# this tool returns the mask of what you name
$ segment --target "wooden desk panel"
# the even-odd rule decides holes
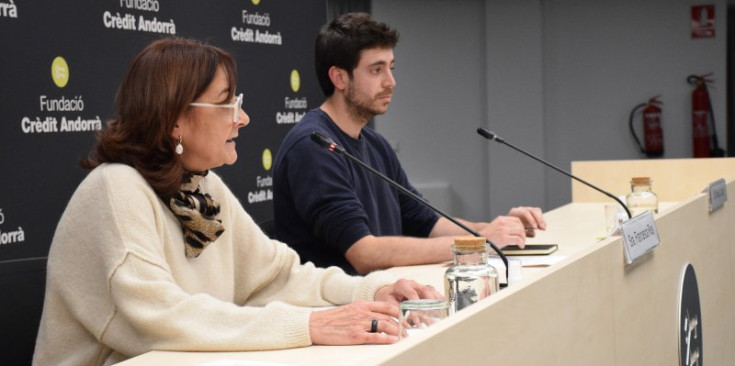
[[[599,161],[584,161],[572,162],[572,173],[577,176],[615,195],[626,195],[631,191],[630,182],[632,177],[647,176],[653,178],[652,189],[658,196],[660,201],[683,201],[695,195],[710,183],[720,178],[731,179],[735,178],[735,158],[710,158],[708,159],[657,159],[635,160]],[[606,196],[572,179],[572,202],[601,202],[606,200]]]
[[[615,237],[599,241],[595,239],[603,230],[603,203],[572,203],[547,213],[548,229],[532,242],[554,242],[559,244],[558,254],[568,256],[563,261],[544,269],[524,269],[524,280],[456,314],[422,333],[393,345],[337,347],[317,346],[281,351],[221,353],[152,352],[120,364],[125,366],[170,364],[193,365],[216,359],[246,359],[305,365],[436,365],[440,364],[579,365],[673,365],[678,363],[678,316],[679,288],[686,263],[693,263],[697,275],[702,311],[704,356],[708,365],[735,365],[735,239],[735,203],[731,202],[711,215],[707,213],[706,196],[701,194],[662,210],[655,218],[662,243],[654,252],[633,266],[624,266],[622,238]],[[441,287],[445,267],[441,265],[394,268],[391,272]],[[735,182],[729,181],[728,197],[735,197]]]

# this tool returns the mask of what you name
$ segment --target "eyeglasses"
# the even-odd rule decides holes
[[[238,120],[239,111],[241,110],[243,102],[243,93],[240,93],[236,98],[234,103],[230,104],[218,104],[199,102],[193,102],[188,105],[195,106],[208,107],[229,108],[233,108],[233,123],[236,123]]]

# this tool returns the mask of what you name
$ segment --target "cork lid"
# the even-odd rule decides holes
[[[454,240],[454,247],[463,251],[481,251],[485,250],[486,240],[484,237],[468,236],[464,236],[460,237],[456,237]]]
[[[651,178],[649,177],[635,177],[631,178],[631,183],[634,184],[638,185],[643,184],[650,184],[651,180]]]

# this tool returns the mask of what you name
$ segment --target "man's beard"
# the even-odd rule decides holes
[[[379,95],[368,100],[359,100],[356,96],[353,84],[349,84],[346,95],[346,102],[348,113],[357,119],[366,121],[377,115],[385,113],[385,110],[380,110],[373,106],[373,103],[385,93]]]

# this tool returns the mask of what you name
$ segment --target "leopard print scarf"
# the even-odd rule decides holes
[[[220,210],[219,204],[208,194],[200,191],[199,182],[209,173],[206,171],[200,174],[188,173],[183,176],[181,189],[169,202],[169,206],[183,227],[185,243],[185,255],[189,258],[197,258],[206,247],[217,239],[225,231],[221,221],[216,218]]]

